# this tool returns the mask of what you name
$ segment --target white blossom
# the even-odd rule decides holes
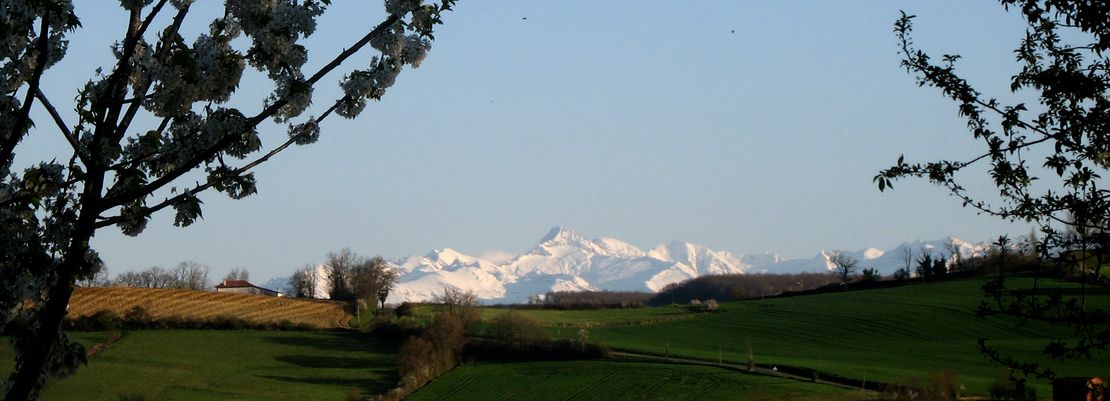
[[[405,64],[409,64],[414,68],[418,68],[427,55],[427,53],[430,49],[432,43],[427,39],[414,34],[406,37],[405,44],[402,54],[402,59]]]
[[[421,0],[385,0],[385,8],[388,13],[396,15],[402,15],[418,8],[421,4]]]
[[[371,46],[386,55],[399,56],[404,49],[406,40],[404,27],[398,22],[383,30],[380,34],[372,37],[370,41]]]
[[[314,143],[319,139],[320,132],[320,128],[315,119],[310,117],[309,121],[294,126],[290,124],[289,131],[289,135],[295,144],[302,145]]]

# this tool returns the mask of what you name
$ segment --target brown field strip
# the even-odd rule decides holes
[[[321,328],[347,328],[351,315],[344,310],[344,304],[340,302],[254,295],[222,293],[192,290],[114,287],[80,287],[75,289],[68,308],[68,318],[91,315],[102,310],[109,310],[121,316],[136,306],[142,306],[153,318],[165,318],[175,316],[188,319],[203,319],[221,316],[235,317],[254,322],[276,322],[287,320],[297,324],[306,324]]]

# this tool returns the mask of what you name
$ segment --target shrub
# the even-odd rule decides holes
[[[110,310],[100,310],[93,314],[65,320],[64,324],[65,330],[76,331],[114,331],[120,329],[121,318],[115,313]]]
[[[550,340],[550,334],[546,331],[537,325],[535,321],[522,315],[510,313],[500,315],[494,318],[486,330],[486,336],[490,337],[498,341],[509,343],[524,343]]]
[[[1035,401],[1038,399],[1034,386],[1018,386],[1014,379],[1012,379],[1006,375],[1001,375],[993,381],[989,389],[990,398],[993,400],[1004,401]],[[1019,387],[1024,387],[1024,389],[1019,389]]]
[[[420,334],[424,328],[422,324],[415,318],[406,316],[406,317],[387,319],[376,319],[368,330],[376,337],[400,341]]]
[[[883,392],[883,400],[898,401],[906,400],[923,401],[956,401],[963,386],[958,381],[958,376],[952,371],[948,370],[943,372],[932,372],[924,379],[917,376],[909,376],[896,383],[889,386]]]
[[[416,304],[408,302],[404,302],[397,306],[394,310],[394,315],[399,318],[402,317],[415,316],[416,310]]]
[[[433,379],[457,366],[461,352],[466,343],[463,322],[451,314],[444,314],[437,317],[427,329],[419,336],[410,337],[402,343],[397,355],[398,374],[400,378],[397,388],[374,398],[378,400],[401,400]]]
[[[706,301],[704,305],[704,311],[709,312],[715,312],[719,310],[719,305],[717,301],[713,299],[709,299],[711,300]]]

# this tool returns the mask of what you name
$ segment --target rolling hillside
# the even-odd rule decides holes
[[[1031,324],[1018,328],[1013,322],[1001,319],[979,319],[974,316],[974,310],[981,300],[981,280],[956,281],[885,289],[724,303],[720,312],[689,315],[683,306],[624,310],[570,311],[516,311],[539,321],[556,335],[575,336],[578,327],[588,329],[590,337],[618,350],[642,354],[660,355],[739,364],[747,363],[750,348],[756,364],[766,367],[790,367],[858,380],[895,382],[910,376],[920,377],[949,370],[954,371],[971,394],[986,394],[990,384],[1005,372],[1002,368],[987,361],[978,350],[977,339],[987,338],[1014,356],[1046,362],[1041,350],[1048,339],[1069,337],[1070,333],[1062,328]],[[1106,375],[1105,366],[1110,366],[1110,355],[1103,353],[1090,360],[1075,360],[1050,363],[1061,376]],[[1088,304],[1110,307],[1110,293],[1089,290]],[[1072,283],[1051,283],[1062,291],[1071,291]],[[1038,382],[1042,395],[1048,395],[1047,382]],[[484,315],[491,316],[503,310],[487,309]]]

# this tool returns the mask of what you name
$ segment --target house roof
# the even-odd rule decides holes
[[[224,280],[224,282],[215,286],[215,288],[219,289],[230,288],[256,288],[269,293],[280,294],[280,291],[269,289],[255,285],[246,280]]]
[[[236,288],[253,287],[257,287],[246,280],[224,280],[223,283],[216,285],[216,288]]]

